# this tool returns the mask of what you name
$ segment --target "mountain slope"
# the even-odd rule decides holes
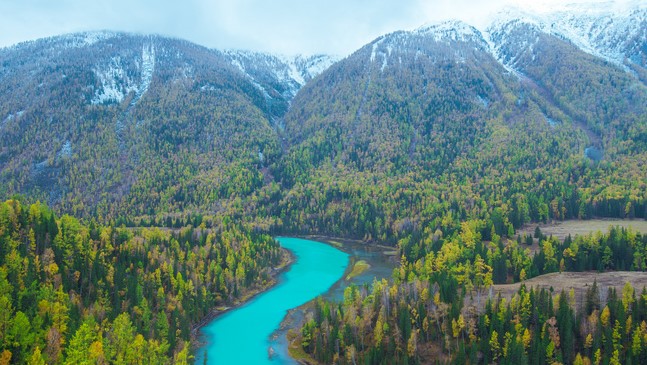
[[[287,112],[290,102],[301,88],[309,81],[318,75],[335,62],[335,58],[324,55],[288,57],[248,51],[229,50],[224,53],[230,59],[232,64],[238,68],[263,92],[273,114],[273,119],[279,120]]]
[[[599,58],[589,55],[571,43],[553,34],[544,32],[538,24],[522,19],[517,19],[496,25],[489,29],[491,40],[496,45],[496,54],[503,64],[519,73],[530,80],[529,85],[544,97],[548,103],[564,112],[586,131],[593,145],[602,147],[602,139],[607,139],[605,145],[611,146],[608,133],[627,134],[632,127],[640,124],[647,112],[646,106],[642,101],[646,99],[645,85],[624,70]],[[631,133],[620,137],[626,140],[636,142],[635,138],[642,138]]]
[[[288,229],[403,242],[402,238],[420,243],[435,235],[434,231],[450,232],[458,230],[461,220],[482,219],[496,227],[492,232],[488,224],[483,231],[485,238],[491,234],[510,235],[523,222],[595,215],[643,216],[645,208],[645,168],[640,163],[647,149],[644,138],[647,97],[645,85],[621,68],[580,50],[571,42],[523,21],[512,21],[489,33],[497,47],[495,52],[480,31],[463,23],[450,22],[381,37],[325,71],[300,91],[286,116],[286,131],[291,147],[274,170],[287,190],[275,210],[269,210],[267,216],[278,216]]]
[[[98,206],[101,214],[114,215],[116,210],[131,209],[134,214],[151,213],[157,208],[175,210],[190,206],[211,206],[220,197],[229,197],[232,183],[236,194],[246,194],[263,180],[258,165],[276,158],[278,151],[277,137],[269,121],[272,112],[262,92],[221,53],[178,40],[114,33],[90,33],[59,37],[26,43],[0,51],[0,94],[4,96],[0,102],[0,175],[2,194],[24,193],[84,214]]]
[[[485,112],[487,100],[497,98],[497,80],[491,81],[492,68],[500,67],[487,51],[487,46],[478,31],[463,24],[443,24],[443,29],[421,29],[413,33],[400,32],[381,37],[334,66],[315,82],[305,87],[295,100],[292,108],[286,117],[286,133],[294,144],[323,131],[340,134],[337,141],[327,138],[327,143],[341,143],[345,155],[340,158],[361,170],[375,167],[398,170],[416,159],[427,158],[438,153],[426,148],[441,148],[424,139],[431,138],[432,132],[440,133],[443,140],[451,144],[459,142],[451,130],[453,124],[469,131],[477,121],[476,115]],[[462,79],[471,84],[468,94],[452,86],[452,80]],[[460,38],[450,44],[443,41],[453,37]],[[433,38],[433,34],[439,35],[442,39]],[[464,28],[454,31],[456,25]],[[379,152],[387,145],[386,151]]]

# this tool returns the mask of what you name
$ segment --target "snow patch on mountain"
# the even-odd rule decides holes
[[[376,58],[378,48],[381,42],[382,43],[385,39],[385,37],[383,37],[373,42],[371,54],[369,59],[371,61],[369,62],[374,62]]]
[[[377,57],[381,57],[381,62],[380,71],[384,73],[384,71],[388,65],[388,60],[391,55],[393,51],[394,44],[394,39],[390,39],[396,36],[393,33],[392,35],[383,37],[373,42],[370,58],[371,63],[375,62]]]
[[[151,83],[155,67],[155,48],[153,44],[144,44],[142,47],[142,55],[141,62],[136,63],[140,72],[140,76],[139,80],[131,77],[125,69],[125,63],[119,56],[111,58],[107,65],[98,66],[93,70],[99,81],[102,86],[95,91],[95,95],[91,101],[92,104],[121,103],[129,93],[134,92],[134,97],[131,103],[133,105],[145,94]]]
[[[102,41],[110,39],[116,36],[117,34],[113,32],[99,31],[94,32],[86,32],[81,34],[83,39],[79,46],[88,46],[96,43]]]
[[[10,114],[4,119],[3,123],[5,123],[14,119],[20,118],[24,113],[25,112],[24,110],[20,110],[20,111]]]
[[[238,70],[245,74],[247,74],[246,70],[245,69],[239,59],[233,58],[231,60],[231,64],[235,66]]]
[[[281,60],[285,65],[287,67],[281,70],[276,69],[275,74],[278,79],[284,82],[289,82],[293,81],[300,85],[299,88],[307,83],[304,76],[299,69],[293,57],[288,57],[278,56],[279,60]]]
[[[94,97],[91,102],[94,104],[102,104],[112,102],[120,103],[124,98],[127,93],[134,90],[132,83],[121,64],[121,57],[112,57],[108,65],[97,67],[94,71],[101,84],[101,88],[97,90]]]
[[[304,56],[300,55],[294,56],[286,56],[236,50],[228,50],[223,53],[229,57],[231,64],[239,70],[267,97],[271,97],[272,91],[269,89],[275,89],[290,101],[296,94],[308,81],[317,76],[338,60],[334,57],[324,55]]]
[[[58,156],[61,157],[70,157],[72,154],[72,145],[70,141],[68,139],[63,145],[58,153]]]
[[[324,55],[314,55],[312,56],[296,56],[294,60],[295,64],[303,75],[306,82],[322,73],[340,59],[336,56]]]
[[[142,47],[141,79],[138,89],[137,89],[135,97],[132,102],[133,105],[147,92],[149,87],[152,80],[153,75],[155,67],[155,48],[153,44],[144,44]]]
[[[70,34],[60,37],[54,37],[50,38],[51,41],[55,41],[59,44],[64,48],[80,48],[90,46],[96,43],[108,40],[112,38],[117,37],[120,33],[105,31],[87,31],[89,32],[74,33]]]
[[[283,74],[283,80],[286,81],[292,80],[298,83],[302,87],[309,81],[323,72],[338,60],[335,56],[321,55],[314,55],[310,56],[299,55],[295,56],[276,56],[287,65],[288,69],[287,75]]]

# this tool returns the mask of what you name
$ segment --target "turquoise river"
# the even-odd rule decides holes
[[[349,255],[327,244],[309,240],[282,237],[277,239],[282,246],[293,253],[295,260],[288,270],[279,276],[277,285],[257,296],[244,305],[219,316],[202,329],[203,340],[207,343],[196,352],[196,364],[206,364],[229,365],[295,364],[287,355],[285,349],[276,349],[270,337],[279,327],[288,310],[297,307],[326,292],[342,277],[349,262]],[[269,354],[271,345],[274,355],[270,358]]]

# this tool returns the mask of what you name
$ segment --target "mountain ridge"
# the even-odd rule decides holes
[[[570,154],[587,156],[584,151],[595,146],[600,160],[645,150],[640,142],[644,132],[644,86],[635,85],[636,74],[583,51],[573,41],[523,22],[505,22],[506,32],[486,32],[460,21],[449,21],[383,35],[336,63],[329,56],[284,57],[247,51],[217,51],[184,41],[160,37],[111,32],[80,33],[23,44],[0,50],[0,74],[7,97],[0,105],[3,144],[0,149],[1,178],[7,181],[2,194],[25,193],[59,206],[84,212],[98,209],[111,218],[126,209],[146,216],[162,205],[167,214],[179,208],[206,212],[228,208],[230,198],[254,199],[267,193],[280,200],[276,188],[289,190],[330,169],[353,174],[437,177],[455,169],[455,165],[475,156],[475,151],[492,151],[493,130],[512,130],[545,139],[543,127],[567,140],[554,141]],[[94,185],[70,177],[71,171],[86,160],[85,175],[102,176],[102,171],[110,172],[108,183]],[[106,149],[95,162],[86,130],[101,129]],[[593,86],[581,90],[560,84],[564,80],[578,80],[576,75]],[[26,132],[46,148],[28,149],[29,142],[15,143]],[[60,124],[66,127],[53,134],[38,132]],[[603,109],[597,99],[606,92],[611,98]],[[153,164],[144,175],[136,172],[145,161]],[[178,167],[159,176],[169,163]],[[569,67],[557,67],[567,55]]]

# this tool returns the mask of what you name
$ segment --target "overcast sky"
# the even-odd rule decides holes
[[[223,49],[236,48],[287,54],[305,54],[324,53],[346,55],[379,36],[393,31],[414,29],[423,24],[448,19],[461,19],[473,24],[480,22],[491,13],[506,5],[513,5],[546,9],[562,1],[556,0],[0,0],[0,47],[27,40],[67,33],[91,30],[110,30],[160,34],[186,39],[208,47]],[[622,3],[639,1],[644,4],[647,0],[613,0]]]

